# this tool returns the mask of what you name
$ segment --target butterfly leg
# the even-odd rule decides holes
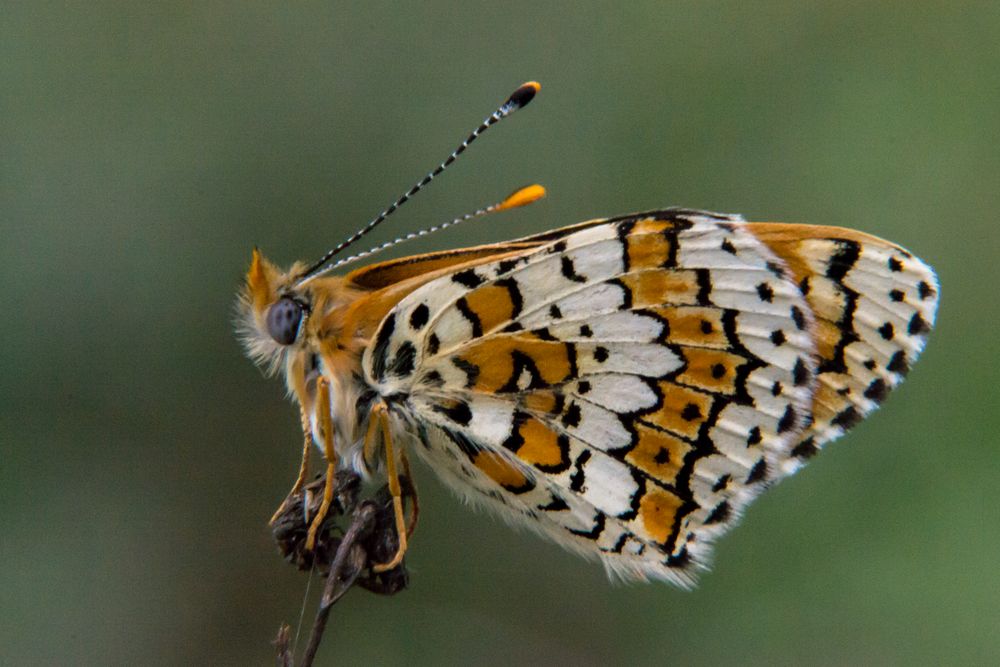
[[[337,458],[333,440],[334,435],[333,431],[330,404],[329,382],[321,377],[317,382],[317,397],[316,402],[320,431],[323,437],[324,453],[327,463],[326,477],[322,502],[309,528],[306,544],[306,549],[311,551],[314,547],[316,536],[325,518],[333,499],[336,482],[336,470]]]
[[[394,449],[389,429],[387,409],[384,403],[379,403],[373,409],[370,416],[369,427],[365,445],[365,452],[372,451],[376,425],[376,421],[380,427],[384,451],[389,490],[392,498],[398,544],[397,552],[389,562],[373,565],[373,571],[377,573],[391,570],[398,566],[402,560],[407,549],[408,530],[403,505],[402,492],[397,469]],[[409,471],[408,461],[404,466],[404,470]]]
[[[269,525],[273,525],[276,520],[285,510],[292,496],[299,492],[302,488],[308,473],[310,454],[313,444],[311,427],[308,414],[305,409],[300,407],[300,415],[303,432],[303,444],[302,457],[298,476],[292,488],[284,500],[269,521]]]
[[[414,479],[411,472],[408,458],[404,449],[400,450],[400,458],[403,469],[403,473],[409,484],[409,490],[406,495],[410,499],[411,509],[411,515],[407,530],[407,538],[412,537],[416,527],[419,515],[419,505],[417,492]]]

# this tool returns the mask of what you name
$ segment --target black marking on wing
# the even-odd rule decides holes
[[[472,413],[468,404],[463,401],[455,401],[448,405],[436,403],[432,405],[432,409],[436,412],[442,414],[455,423],[465,427],[472,421]]]
[[[516,280],[512,278],[506,278],[497,280],[495,284],[499,287],[505,288],[508,292],[512,305],[511,320],[515,319],[521,314],[523,307],[523,297]]]
[[[395,314],[393,313],[386,317],[378,331],[375,342],[372,349],[372,369],[376,380],[380,382],[384,380],[388,361],[389,344],[395,328]]]
[[[561,272],[564,277],[574,282],[581,283],[587,282],[587,278],[576,273],[573,261],[569,256],[563,255],[561,258]]]
[[[475,386],[477,380],[480,374],[480,370],[479,366],[457,355],[450,358],[455,367],[462,371],[466,376],[466,383],[465,388],[470,389]]]
[[[408,340],[402,343],[398,349],[395,357],[388,371],[398,377],[406,377],[413,373],[416,354],[416,349],[412,342]]]
[[[470,308],[464,295],[456,301],[456,308],[471,325],[473,338],[479,338],[483,336],[483,331],[481,321],[477,314]]]
[[[425,326],[429,318],[429,310],[427,304],[421,303],[412,310],[410,318],[410,326],[417,332]]]
[[[452,274],[452,280],[457,283],[462,285],[470,289],[477,287],[486,281],[472,269],[466,269]]]
[[[597,513],[594,528],[589,531],[584,531],[572,529],[569,529],[569,532],[580,537],[586,538],[594,541],[598,540],[605,527],[606,517],[603,513]]]
[[[848,272],[853,268],[860,256],[860,246],[857,242],[841,239],[835,240],[837,249],[829,260],[826,272],[827,277],[837,282],[841,282]]]

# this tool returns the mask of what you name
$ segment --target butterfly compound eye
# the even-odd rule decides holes
[[[267,327],[269,335],[278,343],[284,345],[289,345],[295,342],[303,316],[303,306],[290,297],[283,297],[268,308],[267,319]]]

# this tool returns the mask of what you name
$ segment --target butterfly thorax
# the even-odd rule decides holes
[[[320,277],[296,286],[303,267],[298,263],[283,272],[256,251],[237,305],[239,331],[248,354],[269,376],[283,371],[288,391],[298,402],[312,432],[315,443],[322,451],[325,441],[317,416],[317,383],[322,376],[329,384],[335,448],[349,466],[366,475],[371,472],[360,453],[369,411],[378,398],[362,369],[362,359],[384,317],[407,295],[466,257],[442,259],[412,275],[407,268],[397,268],[389,261],[386,275],[375,275],[369,270],[362,280],[357,275]]]

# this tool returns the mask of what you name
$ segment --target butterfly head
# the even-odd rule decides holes
[[[309,286],[294,288],[294,277],[300,273],[301,267],[297,265],[287,272],[282,271],[264,257],[255,248],[242,292],[237,305],[240,333],[248,353],[256,362],[271,372],[277,370],[288,353],[306,346],[306,331],[314,299],[314,289]]]

